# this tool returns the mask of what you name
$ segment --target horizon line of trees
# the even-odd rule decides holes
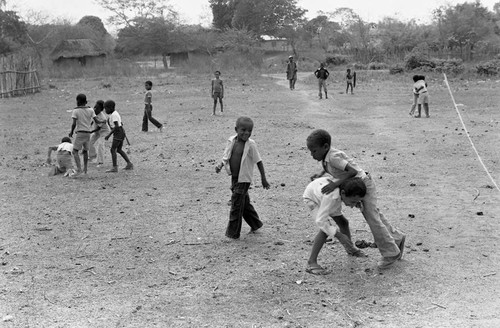
[[[434,10],[432,23],[418,24],[416,20],[402,21],[393,17],[387,17],[377,22],[366,22],[351,8],[339,8],[332,12],[320,12],[316,18],[305,19],[306,10],[299,7],[296,0],[207,0],[213,15],[212,27],[208,28],[197,25],[185,25],[179,20],[179,15],[167,0],[148,1],[138,0],[95,0],[99,5],[113,13],[108,22],[118,30],[116,39],[110,35],[99,17],[85,15],[76,25],[63,21],[47,23],[47,19],[32,11],[27,23],[14,11],[0,9],[0,55],[28,48],[33,48],[40,58],[45,57],[64,39],[86,38],[94,40],[104,51],[121,56],[158,55],[164,58],[171,53],[193,50],[202,50],[212,55],[221,49],[231,49],[242,52],[250,52],[257,46],[263,35],[286,39],[296,56],[303,50],[316,47],[323,50],[325,55],[335,53],[349,56],[355,61],[365,62],[402,60],[404,56],[417,47],[427,49],[431,53],[441,56],[456,56],[465,61],[475,60],[478,54],[493,56],[500,52],[500,2],[496,3],[491,11],[478,0],[454,5],[441,6]],[[5,8],[7,0],[1,0],[0,4]]]

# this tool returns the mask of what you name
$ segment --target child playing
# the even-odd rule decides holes
[[[83,173],[87,175],[88,157],[88,152],[90,143],[91,125],[92,119],[97,124],[101,123],[96,118],[94,110],[87,106],[87,99],[85,94],[78,94],[76,98],[77,103],[77,107],[73,110],[72,115],[73,122],[69,136],[71,138],[75,130],[77,134],[73,144],[73,154],[77,168],[76,176],[82,172],[80,159],[79,155],[79,151],[82,150],[84,164]]]
[[[351,207],[357,206],[366,194],[366,187],[361,179],[355,178],[345,180],[339,187],[329,194],[322,194],[321,189],[329,183],[331,177],[322,177],[316,179],[309,183],[303,194],[303,199],[305,203],[311,211],[317,225],[320,229],[314,240],[306,271],[308,273],[320,275],[330,273],[318,264],[317,259],[319,253],[328,237],[337,238],[344,247],[347,253],[353,256],[360,257],[367,257],[363,252],[353,245],[349,228],[349,223],[342,213],[342,202]],[[337,224],[338,228],[335,228],[332,220]]]
[[[217,104],[217,100],[219,99],[221,110],[221,114],[223,111],[223,103],[224,91],[223,82],[220,78],[221,73],[219,72],[221,71],[215,71],[214,76],[215,74],[215,80],[214,78],[211,82],[212,89],[211,87],[211,94],[214,101],[213,107],[213,111],[212,115],[215,115],[216,108]]]
[[[321,191],[326,194],[330,193],[340,186],[346,180],[355,177],[361,178],[367,189],[366,194],[362,201],[361,211],[372,232],[375,242],[382,256],[382,260],[378,264],[379,268],[383,269],[389,267],[402,257],[404,249],[405,235],[393,228],[380,211],[377,206],[377,198],[375,185],[370,175],[360,168],[354,160],[341,151],[331,147],[331,136],[327,131],[319,129],[312,132],[307,139],[307,146],[310,151],[312,157],[317,161],[321,161],[323,169],[321,173],[314,175],[310,178],[315,179],[322,176],[326,173],[330,174],[333,178]]]
[[[56,165],[50,170],[48,175],[53,176],[59,174],[69,174],[73,175],[73,158],[72,154],[73,150],[73,145],[69,137],[63,137],[60,145],[48,147],[47,164],[51,164],[52,162],[51,155],[52,151],[56,151]]]
[[[411,109],[409,113],[410,116],[413,116],[418,103],[418,97],[419,95],[417,91],[418,85],[417,83],[420,79],[420,75],[414,75],[412,78],[414,82],[412,92],[413,90],[413,97],[414,95],[413,101],[413,105],[412,103]]]
[[[417,118],[421,118],[421,114],[422,104],[427,118],[429,118],[429,99],[427,87],[427,83],[425,81],[425,76],[419,76],[419,80],[415,83],[414,87],[415,91],[418,95],[417,107],[418,109],[418,114],[413,117]]]
[[[329,74],[328,70],[324,67],[324,63],[321,63],[320,66],[314,73],[318,80],[319,90],[319,99],[322,99],[322,88],[324,89],[325,95],[325,99],[328,99],[327,93],[326,82],[327,77],[328,79]]]
[[[107,118],[104,112],[104,101],[98,100],[94,107],[94,112],[98,121],[101,123],[95,125],[95,129],[91,135],[90,140],[90,146],[89,157],[91,158],[95,157],[96,159],[97,167],[103,166],[104,162],[105,142],[103,137],[110,132],[110,128],[107,122]]]
[[[148,120],[153,124],[159,129],[159,132],[162,132],[163,126],[162,124],[152,117],[152,112],[153,108],[152,103],[152,91],[151,91],[153,84],[150,80],[145,82],[145,87],[146,91],[144,100],[145,106],[143,118],[142,129],[143,133],[148,131]]]
[[[355,86],[356,73],[355,72],[351,74],[351,69],[348,68],[347,70],[346,79],[347,86],[346,87],[346,94],[348,94],[349,87],[351,90],[351,94],[353,94],[353,89]]]
[[[118,173],[117,156],[118,152],[126,162],[127,164],[124,168],[124,170],[132,170],[133,166],[126,153],[122,150],[124,139],[126,138],[121,119],[121,117],[115,109],[115,102],[112,100],[107,100],[104,104],[105,113],[109,115],[109,121],[113,123],[112,128],[110,132],[105,138],[107,141],[111,135],[113,135],[113,139],[111,148],[111,152],[113,167],[105,172]]]
[[[242,221],[242,217],[251,228],[250,234],[261,228],[263,224],[250,201],[248,190],[252,182],[254,165],[257,164],[261,177],[262,185],[264,189],[269,189],[270,186],[266,178],[263,164],[255,142],[254,140],[250,139],[254,125],[252,120],[247,117],[239,117],[236,122],[235,130],[237,134],[229,138],[223,156],[222,160],[215,168],[217,174],[221,171],[222,167],[225,167],[227,172],[231,177],[232,182],[231,187],[232,192],[229,222],[226,231],[226,236],[237,240],[240,236]]]

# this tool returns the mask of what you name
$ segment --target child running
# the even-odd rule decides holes
[[[82,172],[81,163],[79,155],[79,151],[82,150],[84,167],[83,165],[83,173],[87,175],[88,157],[88,152],[90,144],[91,125],[92,119],[97,124],[101,123],[97,119],[94,110],[87,106],[87,99],[85,94],[78,94],[76,98],[77,106],[72,113],[72,119],[73,121],[69,135],[70,139],[72,137],[76,129],[76,136],[73,145],[73,154],[77,168],[76,176]]]
[[[330,174],[333,178],[321,191],[326,194],[333,192],[338,187],[346,180],[354,177],[361,178],[365,185],[367,190],[362,202],[361,211],[365,219],[369,226],[382,257],[378,264],[379,269],[384,269],[393,265],[396,261],[401,259],[404,251],[405,235],[393,228],[380,211],[377,206],[377,198],[375,184],[370,175],[360,168],[354,160],[342,151],[331,147],[331,136],[327,131],[320,129],[314,131],[307,137],[307,147],[310,151],[312,157],[317,161],[321,161],[323,169],[320,173],[314,175],[310,178],[315,179],[322,176],[326,173]]]
[[[48,147],[47,164],[52,164],[51,153],[56,150],[56,165],[50,169],[48,176],[52,176],[60,174],[64,174],[65,176],[74,174],[73,165],[73,158],[72,154],[73,150],[73,145],[69,137],[64,137],[59,145],[55,146]]]
[[[263,224],[253,206],[250,202],[248,191],[253,178],[253,170],[256,163],[260,173],[262,185],[264,189],[269,189],[270,186],[266,178],[264,167],[261,158],[254,140],[250,139],[254,124],[252,120],[248,117],[239,117],[236,122],[235,130],[236,134],[228,139],[222,160],[215,169],[218,174],[224,166],[227,172],[231,177],[231,188],[232,192],[229,222],[225,234],[228,238],[238,239],[240,236],[243,218],[251,228],[250,233],[254,233],[261,228]]]
[[[133,170],[133,165],[127,155],[122,149],[124,140],[126,137],[121,118],[119,114],[115,109],[115,102],[112,100],[107,100],[104,104],[105,113],[109,115],[109,122],[112,122],[112,128],[109,134],[105,138],[107,141],[112,134],[113,138],[111,149],[112,162],[113,166],[112,168],[105,172],[112,173],[118,172],[117,157],[118,152],[127,163],[123,170]]]
[[[215,77],[211,82],[211,94],[214,101],[213,107],[213,111],[212,115],[214,116],[216,112],[217,101],[218,99],[220,103],[221,113],[223,113],[223,105],[224,89],[223,82],[220,78],[221,73],[219,72],[221,71],[215,71],[214,75]]]
[[[309,259],[307,265],[306,272],[318,275],[328,274],[330,272],[318,264],[317,260],[319,253],[326,241],[328,237],[337,238],[344,247],[347,253],[353,256],[360,257],[365,257],[367,256],[352,243],[348,220],[342,215],[342,202],[348,206],[353,207],[358,207],[362,199],[366,193],[366,187],[361,179],[355,178],[345,180],[339,187],[329,194],[323,194],[321,190],[325,186],[330,182],[331,177],[322,177],[316,179],[309,183],[303,194],[303,199],[305,203],[311,211],[317,225],[320,230],[315,238]],[[338,228],[334,226],[335,222]]]
[[[163,129],[163,125],[156,120],[156,119],[152,117],[152,112],[153,108],[152,101],[152,90],[153,85],[152,81],[146,81],[145,83],[145,87],[146,91],[144,101],[145,105],[143,118],[142,129],[143,133],[148,131],[148,121],[149,121],[156,126],[159,130],[161,133]]]
[[[328,78],[329,74],[328,70],[324,67],[324,63],[321,63],[320,66],[314,73],[318,80],[319,92],[319,99],[322,99],[322,89],[324,90],[325,94],[325,99],[328,99],[326,83],[326,79]]]

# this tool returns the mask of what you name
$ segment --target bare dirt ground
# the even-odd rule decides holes
[[[386,75],[373,79],[360,72],[355,96],[342,94],[341,72],[334,72],[328,100],[318,100],[315,80],[302,74],[294,92],[287,89],[285,81],[271,77],[243,78],[224,77],[226,92],[225,114],[212,117],[208,87],[211,77],[177,76],[172,73],[154,78],[154,116],[166,124],[165,132],[141,133],[143,81],[150,78],[66,80],[48,81],[53,87],[33,96],[0,100],[1,128],[0,187],[0,327],[482,327],[500,327],[500,268],[499,241],[500,193],[484,171],[467,138],[441,77],[428,78],[431,100],[431,119],[409,118],[411,79]],[[378,249],[367,248],[368,259],[349,258],[336,243],[327,245],[320,255],[319,261],[333,272],[327,276],[313,276],[304,271],[314,235],[317,231],[300,198],[311,174],[321,169],[305,148],[305,138],[315,128],[325,128],[334,136],[334,145],[352,155],[377,181],[380,206],[390,221],[408,235],[404,259],[388,270],[377,270]],[[74,107],[75,95],[84,91],[92,104],[98,99],[115,99],[132,144],[128,149],[136,170],[109,174],[110,157],[107,153],[107,167],[90,166],[88,176],[76,179],[46,176],[49,169],[44,163],[48,148],[70,132],[71,119],[66,110]],[[244,224],[242,240],[230,242],[223,236],[228,218],[229,177],[215,173],[214,164],[221,157],[227,137],[234,133],[234,122],[240,114],[252,117],[255,123],[253,136],[259,147],[272,189],[262,189],[258,177],[250,195],[265,225],[260,234],[246,235],[248,228]],[[450,80],[457,103],[476,148],[495,181],[500,181],[500,122],[498,82]],[[372,240],[369,230],[359,212],[346,209],[355,240]]]

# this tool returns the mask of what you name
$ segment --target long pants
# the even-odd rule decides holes
[[[96,157],[97,161],[97,163],[104,163],[105,144],[105,140],[103,135],[101,135],[100,131],[97,131],[92,134],[90,138],[90,143],[89,158],[91,158]]]
[[[319,93],[318,95],[321,99],[322,97],[322,89],[324,90],[325,94],[326,97],[327,95],[328,90],[327,92],[326,80],[321,78],[319,79],[318,80]]]
[[[295,85],[297,78],[295,75],[293,78],[289,79],[289,86],[291,90],[294,90],[295,89]]]
[[[252,230],[258,230],[263,224],[253,206],[250,202],[248,191],[251,183],[239,183],[233,183],[232,190],[231,205],[229,221],[226,231],[226,236],[237,240],[240,236],[242,225],[242,220],[243,218]]]
[[[374,240],[380,252],[383,257],[390,257],[398,255],[400,252],[396,243],[399,243],[402,239],[403,235],[388,222],[379,210],[377,206],[377,199],[375,183],[373,181],[369,173],[363,180],[366,186],[367,190],[366,194],[362,201],[363,207],[362,213],[369,226],[374,238]]]
[[[153,107],[154,106],[146,104],[145,107],[144,111],[142,127],[142,131],[144,132],[148,131],[148,120],[158,128],[162,127],[162,124],[152,117],[152,113]]]

